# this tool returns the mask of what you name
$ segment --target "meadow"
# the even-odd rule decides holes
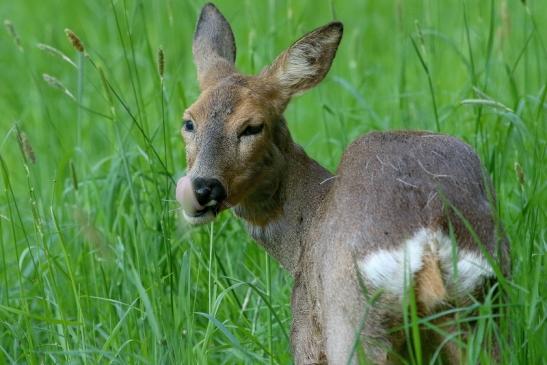
[[[174,181],[185,172],[184,148],[180,133],[182,112],[199,94],[191,52],[192,36],[202,0],[23,0],[0,2],[0,161],[0,364],[234,364],[291,364],[289,348],[291,278],[250,239],[241,223],[228,211],[208,226],[192,227],[183,223],[174,196]],[[337,18],[345,24],[345,34],[330,73],[318,88],[294,99],[285,114],[294,139],[313,157],[333,172],[345,147],[360,135],[374,130],[423,129],[455,135],[475,147],[492,179],[498,197],[496,212],[511,242],[512,275],[482,302],[458,310],[458,324],[476,323],[472,335],[458,340],[469,364],[493,364],[489,349],[498,346],[502,364],[542,364],[547,356],[546,154],[547,128],[547,2],[542,0],[412,0],[376,1],[216,0],[216,4],[232,25],[238,46],[237,65],[243,73],[257,73],[302,34]],[[409,328],[428,320],[412,317],[408,323]],[[416,357],[408,363],[421,364]]]

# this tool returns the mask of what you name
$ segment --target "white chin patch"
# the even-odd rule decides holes
[[[215,219],[215,214],[210,210],[199,216],[194,216],[188,215],[183,209],[183,215],[185,219],[189,224],[196,225],[205,224],[210,222]]]

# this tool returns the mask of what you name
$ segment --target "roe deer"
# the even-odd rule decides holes
[[[177,200],[181,203],[185,219],[194,225],[209,222],[222,210],[230,208],[243,219],[249,232],[294,278],[291,343],[296,364],[343,364],[356,362],[355,345],[361,346],[364,354],[373,363],[386,364],[396,360],[392,353],[403,348],[404,335],[390,330],[403,322],[402,302],[409,282],[414,291],[419,315],[429,315],[450,307],[464,304],[482,289],[486,281],[495,277],[489,256],[502,260],[507,254],[507,243],[497,235],[489,198],[489,184],[477,156],[469,146],[454,137],[426,132],[376,132],[363,136],[348,147],[334,176],[312,159],[292,140],[283,113],[291,97],[318,84],[328,72],[342,36],[343,27],[340,22],[332,22],[305,35],[277,57],[273,63],[256,76],[242,75],[235,68],[236,45],[230,25],[214,5],[208,4],[202,8],[193,40],[193,51],[201,95],[184,113],[182,135],[185,141],[188,172],[177,183]],[[443,355],[449,363],[460,363],[460,349],[452,342],[444,344],[434,331],[425,341],[433,346],[443,346]],[[475,234],[470,233],[469,223]]]

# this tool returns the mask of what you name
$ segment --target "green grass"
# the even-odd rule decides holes
[[[0,363],[123,363],[289,363],[290,304],[291,278],[247,236],[241,223],[228,212],[210,226],[194,228],[182,224],[174,197],[173,179],[184,173],[184,149],[179,133],[181,113],[198,95],[190,44],[201,1],[61,0],[0,1],[0,20],[10,19],[19,38],[19,45],[9,31],[0,31]],[[345,22],[345,35],[329,77],[316,89],[294,100],[285,113],[295,139],[315,158],[333,171],[345,146],[366,131],[408,128],[437,130],[460,137],[475,147],[493,180],[498,199],[498,213],[511,241],[513,276],[502,285],[504,296],[489,295],[484,303],[460,310],[456,316],[459,326],[474,318],[478,324],[471,337],[461,340],[470,364],[490,364],[489,349],[497,342],[503,364],[541,364],[546,356],[546,245],[547,35],[547,2],[541,0],[443,1],[424,0],[376,1],[233,1],[216,2],[233,26],[238,45],[238,65],[244,73],[257,72],[300,35],[335,18]],[[414,335],[418,318],[410,305],[405,326],[414,345],[410,353],[420,349],[420,337]],[[90,57],[79,55],[66,39],[64,28],[71,28],[82,40]],[[157,72],[157,51],[165,51],[165,74],[162,81]],[[36,46],[44,43],[64,53],[73,64]],[[56,77],[68,91],[53,87],[43,80],[43,73]]]

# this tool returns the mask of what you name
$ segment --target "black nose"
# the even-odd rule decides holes
[[[214,200],[218,203],[222,202],[226,197],[226,192],[219,180],[212,178],[193,178],[192,183],[193,189],[197,199],[198,203],[203,206]]]

